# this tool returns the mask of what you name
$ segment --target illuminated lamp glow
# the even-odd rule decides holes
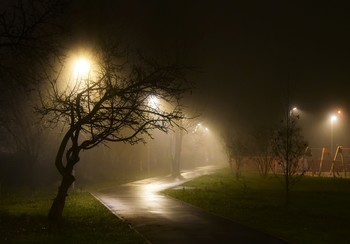
[[[91,65],[90,66],[90,62],[85,58],[78,58],[74,63],[74,74],[75,78],[81,78],[83,76],[87,76],[89,74]]]

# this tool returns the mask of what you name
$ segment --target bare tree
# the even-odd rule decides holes
[[[228,133],[228,134],[225,140],[226,142],[226,147],[229,160],[229,162],[232,173],[235,173],[237,179],[239,179],[241,176],[243,164],[243,160],[247,153],[247,147],[242,135],[241,134],[236,132],[237,133]]]
[[[172,159],[171,164],[172,162],[172,176],[175,177],[180,177],[181,175],[180,171],[181,157],[182,150],[183,134],[184,133],[183,129],[179,127],[175,129],[173,137],[174,139],[173,146]],[[182,121],[180,121],[181,125],[182,127]]]
[[[38,158],[40,147],[43,141],[40,125],[36,123],[37,118],[33,111],[33,96],[32,91],[39,85],[45,75],[43,71],[43,67],[47,67],[53,57],[58,57],[60,46],[57,41],[62,38],[61,26],[59,20],[63,13],[63,6],[65,1],[53,0],[20,0],[16,1],[4,1],[0,3],[0,91],[2,95],[0,99],[0,125],[5,133],[9,143],[5,145],[4,151],[23,155],[26,160],[24,166],[17,170],[25,171],[29,179],[33,179],[30,174]]]
[[[259,173],[261,176],[266,177],[270,171],[272,166],[272,164],[274,157],[272,149],[272,143],[271,145],[272,138],[273,132],[272,134],[272,129],[268,127],[259,127],[254,133],[253,138],[254,139],[253,148],[254,152],[252,152],[252,158],[256,163]]]
[[[65,0],[19,0],[17,1],[5,1],[0,4],[0,55],[1,59],[0,64],[0,70],[2,77],[0,81],[6,85],[10,81],[22,86],[27,87],[36,81],[40,80],[40,75],[43,67],[48,65],[53,56],[58,57],[61,53],[61,47],[58,40],[62,40],[66,35],[62,34],[68,30],[63,30],[62,17],[66,8]]]
[[[199,131],[198,128],[198,123],[194,117],[190,119],[182,119],[177,123],[181,126],[179,127],[174,130],[172,143],[171,144],[171,153],[172,157],[171,161],[172,165],[172,176],[175,177],[181,177],[181,161],[183,142],[184,136],[188,135],[188,133],[197,133],[197,135]]]
[[[3,50],[8,48],[34,47],[36,47],[44,42],[49,45],[48,39],[54,37],[52,33],[56,33],[56,29],[61,27],[57,24],[57,17],[60,16],[68,1],[63,0],[18,0],[16,1],[3,1],[0,6],[0,49]]]
[[[145,142],[144,136],[151,136],[151,131],[157,129],[167,133],[176,122],[184,117],[180,103],[182,97],[191,87],[185,76],[185,68],[177,65],[160,65],[153,61],[147,61],[141,57],[136,62],[123,62],[117,45],[112,44],[99,48],[93,56],[96,68],[90,75],[78,77],[72,87],[61,89],[57,78],[51,81],[51,86],[46,96],[42,95],[42,105],[37,111],[45,117],[47,123],[54,125],[66,124],[67,128],[58,150],[55,161],[56,168],[63,178],[56,197],[53,202],[48,216],[50,221],[55,222],[61,219],[67,193],[69,188],[75,180],[72,173],[74,165],[80,161],[80,153],[84,150],[88,150],[107,142],[123,142],[133,144],[140,142]],[[149,98],[155,96],[159,99],[175,105],[171,111],[163,111],[151,105]]]
[[[5,147],[7,153],[22,155],[24,160],[23,159],[22,166],[24,166],[16,170],[26,172],[26,177],[22,179],[24,182],[29,183],[33,188],[35,184],[34,170],[39,158],[40,150],[45,140],[42,131],[42,127],[38,122],[38,118],[34,113],[34,109],[29,102],[25,103],[25,97],[28,101],[32,101],[30,94],[22,90],[20,86],[15,90],[10,90],[1,97],[7,101],[0,104],[8,106],[1,109],[0,114],[0,125],[6,133],[8,138],[8,141]]]
[[[293,185],[304,175],[305,171],[304,169],[299,167],[300,166],[299,162],[304,155],[307,144],[302,135],[302,130],[298,123],[299,115],[295,115],[292,110],[286,112],[283,119],[281,120],[279,125],[276,126],[273,137],[272,142],[272,148],[275,158],[278,162],[282,169],[283,176],[282,181],[284,184],[286,200],[287,205],[289,202],[290,190]]]

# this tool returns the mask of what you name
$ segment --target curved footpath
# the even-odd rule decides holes
[[[183,244],[206,243],[285,243],[284,241],[241,225],[225,218],[212,214],[178,200],[161,195],[159,192],[168,188],[174,187],[199,176],[215,172],[219,168],[214,166],[198,167],[194,170],[182,173],[183,179],[179,180],[174,180],[170,177],[156,178],[151,178],[122,185],[115,188],[102,190],[91,194],[107,207],[112,213],[125,220],[148,240],[152,243],[168,244],[169,243]]]

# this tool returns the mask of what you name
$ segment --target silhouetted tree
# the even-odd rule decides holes
[[[191,87],[185,76],[185,68],[177,65],[161,65],[153,61],[147,61],[138,55],[134,62],[124,60],[117,45],[111,44],[98,48],[93,57],[94,61],[90,74],[78,76],[72,85],[62,86],[57,78],[51,81],[51,86],[47,94],[42,94],[42,105],[37,111],[45,117],[47,123],[54,126],[65,125],[65,132],[56,156],[55,165],[62,177],[61,183],[48,215],[50,221],[55,222],[61,219],[67,193],[75,178],[72,173],[74,165],[80,161],[80,153],[84,150],[88,150],[106,142],[121,142],[133,144],[140,142],[145,142],[144,136],[151,136],[151,131],[157,129],[167,133],[172,126],[177,126],[176,122],[184,117],[180,103],[182,97]],[[163,111],[152,105],[151,96],[175,105],[170,111]]]
[[[33,112],[33,103],[34,103],[32,91],[38,87],[46,76],[46,72],[41,71],[51,68],[50,64],[53,59],[59,57],[60,47],[57,41],[63,37],[59,20],[63,13],[64,5],[65,1],[55,0],[20,0],[16,1],[4,1],[0,3],[0,91],[2,95],[0,98],[0,126],[6,134],[8,144],[6,144],[2,150],[8,153],[21,154],[26,160],[25,166],[16,170],[21,171],[25,171],[30,179],[30,174],[38,158],[39,152],[43,141],[40,124],[35,123],[38,119]]]
[[[173,135],[173,139],[171,144],[171,153],[172,157],[171,161],[172,165],[172,176],[175,177],[181,177],[181,160],[183,143],[183,139],[187,134],[188,133],[197,132],[198,134],[198,128],[196,120],[192,119],[183,119],[178,122],[178,124],[182,126],[175,128]]]
[[[299,167],[299,162],[304,155],[307,144],[302,135],[302,130],[298,123],[299,115],[295,115],[292,111],[287,111],[284,116],[284,117],[276,127],[273,134],[272,143],[272,148],[275,158],[279,164],[282,169],[282,174],[283,176],[282,181],[284,184],[286,200],[287,205],[289,203],[290,189],[305,172],[303,168]]]
[[[19,0],[17,1],[5,1],[0,4],[0,67],[2,85],[7,85],[11,80],[11,83],[16,82],[16,85],[21,85],[27,87],[34,82],[41,78],[41,74],[45,75],[42,68],[47,66],[53,55],[60,56],[61,50],[58,40],[61,40],[64,36],[62,20],[63,13],[66,7],[65,0]],[[38,72],[39,67],[41,70]]]
[[[3,102],[2,105],[7,104],[7,107],[0,110],[0,125],[4,130],[7,135],[8,140],[6,145],[4,145],[4,151],[7,153],[22,155],[23,160],[22,165],[15,171],[20,172],[25,172],[26,177],[22,177],[23,182],[29,183],[33,188],[35,184],[35,167],[38,161],[40,151],[45,140],[40,123],[38,123],[38,118],[34,112],[34,109],[29,101],[32,101],[30,95],[26,92],[22,90],[20,94],[23,97],[16,97],[20,95],[16,91],[10,90],[3,94],[2,99],[6,99],[6,102]],[[25,103],[24,98],[28,98],[28,104]],[[18,87],[18,91],[22,87]],[[13,177],[17,177],[14,174]]]
[[[184,131],[180,128],[176,128],[174,132],[173,139],[174,137],[173,147],[174,149],[172,155],[172,176],[174,177],[178,177],[181,175],[180,170],[181,157],[182,147],[183,135]],[[182,121],[180,121],[180,122],[182,126]]]
[[[261,128],[257,128],[253,135],[253,147],[252,158],[255,162],[257,166],[260,175],[264,177],[266,177],[271,169],[274,158],[274,155],[272,149],[272,140],[273,132],[271,128],[267,127],[259,127]]]
[[[238,180],[241,176],[243,164],[243,160],[244,158],[247,154],[247,145],[243,138],[242,134],[235,132],[237,133],[228,133],[228,134],[225,139],[226,143],[226,148],[228,156],[230,167],[233,174],[234,172]]]

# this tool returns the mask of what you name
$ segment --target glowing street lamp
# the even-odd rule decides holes
[[[337,120],[337,116],[333,115],[330,117],[331,122],[333,122]]]
[[[91,68],[91,64],[90,64],[89,60],[83,57],[82,57],[78,59],[74,62],[73,70],[74,74],[74,78],[78,79],[79,78],[85,78],[89,73]]]
[[[330,116],[331,128],[331,144],[330,148],[331,158],[333,155],[333,141],[334,137],[333,139],[334,135],[332,134],[334,134],[333,131],[334,130],[333,126],[334,128],[334,123],[337,119],[337,116],[336,115],[332,115]]]
[[[149,106],[155,109],[156,108],[157,108],[159,104],[159,99],[155,96],[153,95],[149,97],[148,102]]]
[[[147,142],[147,173],[149,176],[151,168],[152,150],[152,139],[151,141],[148,137]],[[159,108],[159,99],[154,95],[152,95],[148,97],[146,102],[150,108],[151,109],[158,110]]]
[[[201,123],[198,123],[195,127],[193,131],[193,133],[199,132],[200,133],[207,133],[209,132],[209,128],[208,127],[204,127]]]
[[[293,107],[293,108],[289,110],[289,116],[295,115],[293,114],[295,113],[299,110],[298,109],[297,107]]]
[[[91,69],[91,65],[89,60],[83,57],[76,59],[74,63],[73,64],[73,75],[75,83],[72,87],[79,88],[80,84],[80,82],[78,81],[88,78]],[[74,177],[75,175],[75,168],[73,168],[72,173]],[[75,189],[75,180],[72,185],[72,188]]]

